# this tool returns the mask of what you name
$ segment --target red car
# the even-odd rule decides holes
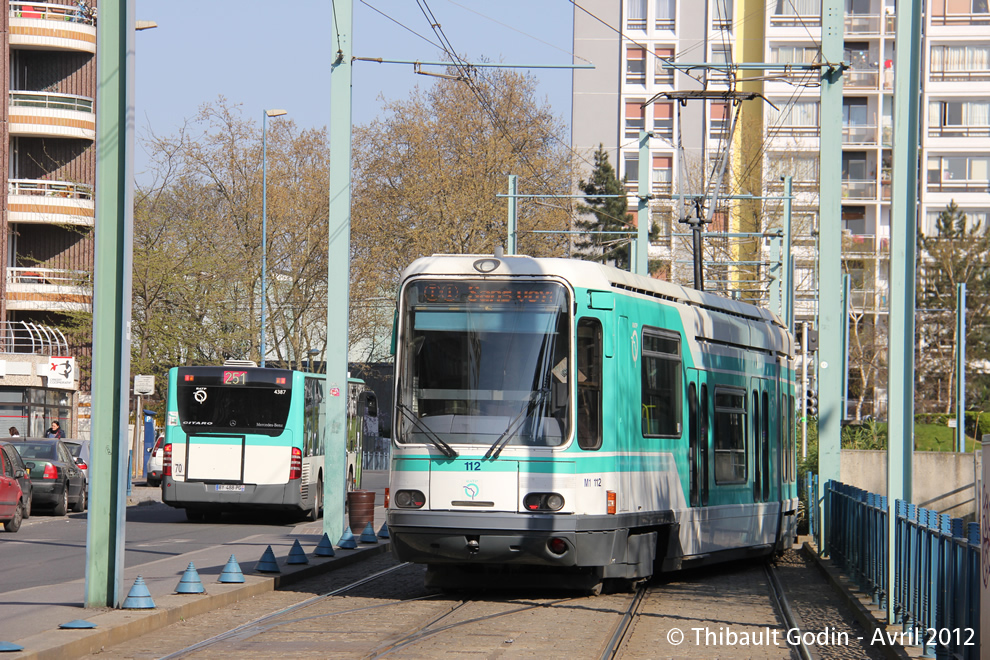
[[[26,506],[25,499],[18,479],[22,479],[25,475],[24,470],[14,464],[4,451],[0,451],[0,523],[3,523],[5,532],[17,532],[20,528]]]

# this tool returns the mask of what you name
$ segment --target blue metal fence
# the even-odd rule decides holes
[[[887,608],[887,598],[892,595],[895,614],[903,629],[902,640],[922,647],[924,657],[979,659],[979,609],[980,541],[979,526],[899,500],[895,501],[895,583],[892,591],[887,583],[888,539],[888,499],[835,481],[828,481],[825,492],[826,512],[825,528],[831,557],[879,607]]]

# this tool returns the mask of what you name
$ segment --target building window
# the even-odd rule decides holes
[[[715,388],[715,422],[714,435],[715,457],[715,479],[717,484],[745,483],[747,479],[746,420],[746,391],[724,388]]]
[[[928,184],[927,188],[930,192],[949,191],[962,191],[985,192],[990,181],[988,174],[990,167],[990,158],[983,156],[933,156],[928,158]]]
[[[733,0],[712,0],[712,7],[713,29],[720,30],[731,30],[733,21]]]
[[[647,0],[626,0],[627,8],[627,29],[632,30],[645,31],[647,22]]]
[[[931,3],[932,25],[985,25],[990,24],[990,12],[987,0],[947,0],[943,2]]]
[[[966,225],[967,233],[974,234],[982,234],[986,232],[990,221],[990,210],[986,209],[962,209],[966,217]],[[929,207],[926,214],[923,230],[924,235],[929,236],[937,236],[943,234],[939,230],[939,216],[944,209],[934,209]]]
[[[626,82],[630,84],[645,84],[646,80],[645,69],[645,49],[641,48],[628,48],[626,52]]]
[[[652,177],[654,193],[670,193],[672,185],[672,157],[668,155],[653,155],[652,160]]]
[[[634,184],[638,183],[638,152],[623,153],[624,174],[624,178],[627,184]]]
[[[724,140],[728,139],[728,132],[730,107],[728,103],[724,103],[712,102],[710,106],[710,126],[709,135],[712,140]]]
[[[712,45],[711,63],[716,64],[732,64],[731,46],[727,45]],[[727,84],[731,79],[730,72],[726,69],[711,69],[708,74],[708,78],[710,82],[718,84]]]
[[[779,110],[769,105],[767,109],[767,126],[776,136],[785,137],[814,137],[818,135],[819,119],[819,103],[815,101],[803,101],[783,105]]]
[[[675,30],[676,12],[676,0],[657,0],[656,5],[656,10],[655,25],[657,29]]]
[[[674,85],[674,69],[664,67],[665,63],[674,61],[674,48],[670,47],[657,47],[655,50],[655,67],[654,80],[655,84]]]
[[[668,141],[673,141],[673,122],[674,106],[673,102],[666,102],[662,103],[655,103],[653,107],[654,117],[653,132],[655,137],[659,137]]]
[[[954,81],[979,81],[990,80],[990,45],[972,45],[940,45],[932,46],[931,51],[930,79],[937,82]]]
[[[649,437],[679,437],[681,433],[681,387],[682,375],[680,349],[680,336],[676,333],[648,327],[644,327],[642,337],[642,427],[643,435]]]
[[[798,64],[819,63],[821,60],[821,50],[819,47],[795,45],[779,45],[771,47],[771,62],[776,63],[791,63]]]
[[[577,412],[577,433],[578,445],[581,449],[590,450],[599,449],[602,443],[602,330],[600,321],[593,318],[580,318],[577,328],[577,385],[578,389]]]
[[[646,129],[645,117],[645,109],[641,100],[626,101],[625,108],[625,137],[630,138],[638,138],[640,132]]]
[[[973,100],[971,101],[930,101],[928,124],[930,137],[990,137],[990,100]]]

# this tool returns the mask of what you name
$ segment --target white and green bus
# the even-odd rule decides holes
[[[188,520],[218,517],[221,513],[242,510],[277,510],[317,520],[322,508],[325,437],[324,397],[345,394],[328,389],[325,375],[284,369],[262,368],[243,362],[220,365],[170,368],[163,459],[162,501],[170,506],[185,509]],[[361,457],[366,432],[377,430],[377,401],[373,392],[360,379],[348,378],[347,433],[345,476],[348,490],[361,487]]]

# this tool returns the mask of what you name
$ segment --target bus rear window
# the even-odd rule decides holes
[[[179,382],[176,395],[179,420],[184,432],[191,434],[210,432],[239,432],[278,435],[282,433],[287,422],[291,400],[290,387],[268,385],[227,387],[221,386],[186,386]]]

